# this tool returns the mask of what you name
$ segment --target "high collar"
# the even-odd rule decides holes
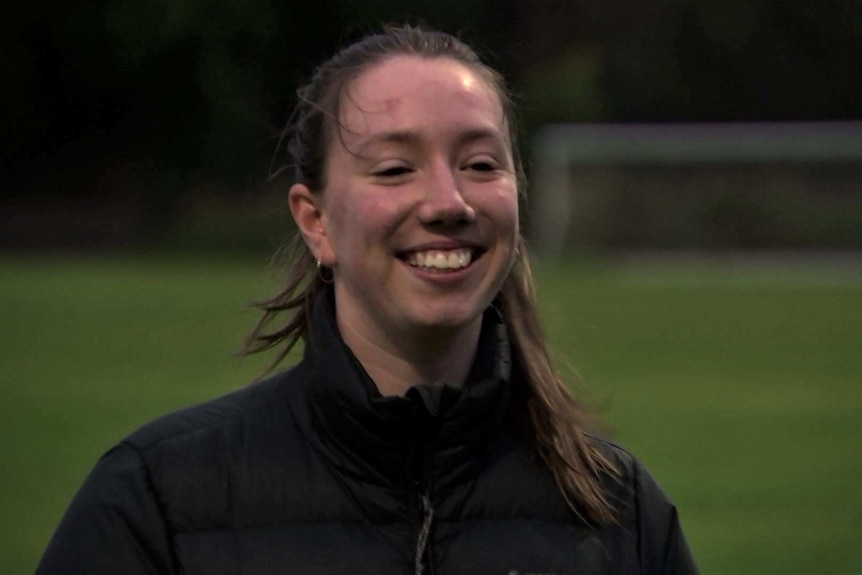
[[[414,387],[409,389],[404,396],[383,396],[342,339],[336,324],[332,293],[323,293],[313,303],[303,362],[312,372],[306,381],[310,423],[314,441],[341,472],[360,480],[391,488],[409,485],[416,481],[426,481],[439,487],[460,482],[469,477],[482,462],[480,452],[488,437],[499,427],[506,407],[511,368],[508,338],[505,326],[496,310],[490,308],[485,312],[476,355],[467,378],[462,386],[443,385],[436,411],[429,409],[421,392]]]

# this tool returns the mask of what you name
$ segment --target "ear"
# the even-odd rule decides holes
[[[314,194],[305,184],[293,184],[289,191],[289,205],[291,213],[306,244],[314,257],[324,265],[331,267],[335,261],[333,249],[326,231],[325,216],[322,207],[322,199],[319,194]]]

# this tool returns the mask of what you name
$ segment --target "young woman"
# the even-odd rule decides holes
[[[129,436],[100,460],[72,503],[42,559],[38,573],[343,574],[696,573],[671,502],[629,453],[588,433],[585,413],[568,393],[550,362],[539,328],[527,256],[519,231],[518,198],[521,181],[512,128],[512,113],[502,79],[459,40],[439,32],[401,26],[362,39],[320,66],[304,89],[287,135],[295,175],[288,201],[299,231],[288,285],[264,306],[264,316],[250,338],[250,352],[280,346],[280,360],[299,339],[304,342],[304,359],[293,368],[227,396],[159,419]]]

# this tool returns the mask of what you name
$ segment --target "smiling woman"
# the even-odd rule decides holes
[[[482,323],[482,315],[500,289],[513,264],[518,234],[517,183],[499,96],[468,67],[450,59],[397,54],[351,81],[337,111],[339,137],[330,141],[324,185],[314,190],[306,183],[295,183],[290,190],[290,206],[306,243],[317,261],[332,269],[336,320],[342,336],[384,395],[401,394],[413,384],[463,381],[472,362]]]
[[[287,285],[263,306],[263,316],[249,338],[249,353],[280,346],[277,364],[301,338],[306,347],[300,364],[236,393],[163,417],[130,435],[101,459],[72,503],[43,557],[38,573],[412,573],[467,574],[524,572],[563,573],[696,573],[672,503],[631,455],[588,430],[588,415],[566,389],[550,361],[539,326],[528,259],[518,226],[519,170],[512,127],[512,111],[502,79],[454,36],[419,28],[397,27],[366,37],[321,65],[305,89],[286,135],[295,173],[288,200],[298,228]]]

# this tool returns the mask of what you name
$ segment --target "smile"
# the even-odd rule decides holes
[[[412,267],[430,270],[439,270],[441,271],[462,269],[470,265],[473,260],[473,250],[468,248],[461,248],[450,250],[428,250],[412,252],[403,259]]]

